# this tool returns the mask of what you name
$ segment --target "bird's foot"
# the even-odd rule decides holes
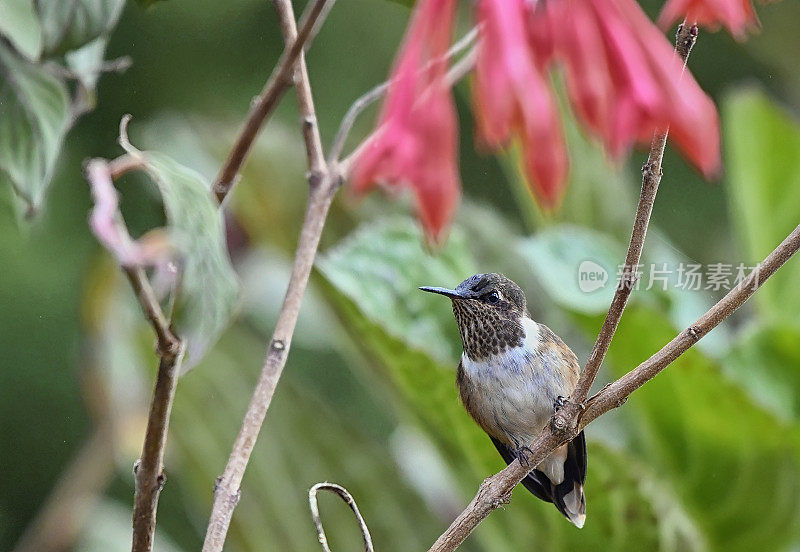
[[[567,402],[567,398],[561,395],[557,396],[553,404],[554,406],[554,410],[557,411],[561,409]]]
[[[528,454],[533,455],[533,451],[527,446],[517,447],[514,452],[516,456],[519,460],[521,465],[526,466],[524,467],[529,467],[529,463]]]

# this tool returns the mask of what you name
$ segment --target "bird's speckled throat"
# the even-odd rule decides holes
[[[453,310],[461,335],[464,351],[469,358],[476,361],[484,359],[490,356],[499,354],[510,348],[522,346],[525,334],[520,315],[513,311],[500,311],[475,300],[454,300],[453,305]]]

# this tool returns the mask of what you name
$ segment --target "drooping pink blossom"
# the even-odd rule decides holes
[[[544,207],[556,206],[564,191],[568,162],[556,104],[549,86],[549,71],[555,64],[563,68],[570,102],[578,119],[589,132],[600,139],[611,154],[619,158],[635,145],[649,145],[653,133],[670,128],[670,138],[678,150],[707,177],[717,173],[720,163],[719,125],[715,105],[687,71],[667,40],[633,0],[475,0],[475,14],[480,26],[473,93],[478,142],[495,150],[516,139],[521,145],[526,177],[535,196]],[[456,0],[420,0],[392,75],[388,95],[381,112],[378,130],[357,158],[352,179],[355,191],[364,193],[376,183],[413,189],[422,223],[430,238],[440,240],[453,214],[459,195],[456,116],[446,77],[445,55],[451,35]]]
[[[554,207],[559,201],[565,188],[567,168],[567,156],[556,107],[549,89],[547,76],[543,71],[546,61],[546,44],[541,43],[541,58],[537,61],[534,48],[529,41],[526,23],[530,15],[530,3],[525,0],[481,0],[477,5],[476,15],[480,28],[480,32],[475,74],[474,98],[479,140],[494,149],[504,146],[513,135],[519,138],[528,182],[534,194],[544,207]]]
[[[535,16],[561,22],[558,33],[554,33],[556,56],[564,65],[568,92],[576,113],[583,124],[594,134],[600,137],[612,155],[618,158],[636,144],[649,144],[654,131],[670,128],[670,138],[680,152],[706,176],[713,176],[719,170],[720,152],[718,117],[713,101],[701,89],[689,72],[683,72],[682,62],[664,36],[650,21],[634,0],[549,0],[544,10],[537,10]]]
[[[760,25],[751,0],[667,0],[658,18],[658,24],[661,28],[666,30],[675,22],[685,18],[688,23],[707,27],[713,30],[717,29],[722,25],[726,27],[734,38],[740,41],[744,39],[748,30],[756,30]]]
[[[355,192],[366,192],[376,183],[410,188],[415,194],[419,216],[428,237],[435,242],[441,241],[454,212],[460,196],[460,183],[457,166],[457,126],[455,109],[446,78],[447,63],[444,59],[451,37],[456,0],[420,0],[417,5],[414,17],[392,75],[391,86],[381,113],[377,133],[356,160],[352,180]]]

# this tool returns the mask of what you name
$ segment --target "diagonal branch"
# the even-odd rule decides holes
[[[314,524],[317,531],[318,540],[322,547],[324,552],[331,552],[320,516],[317,498],[317,494],[319,490],[326,490],[336,494],[350,507],[354,514],[359,525],[364,543],[365,552],[373,552],[374,550],[370,533],[368,527],[361,514],[355,500],[349,492],[343,487],[334,483],[323,482],[315,484],[309,491],[309,506]]]
[[[335,156],[330,156],[326,163],[319,135],[310,84],[304,58],[299,55],[294,68],[294,76],[308,160],[310,189],[308,201],[288,286],[257,384],[232,449],[227,465],[215,485],[214,501],[203,548],[203,552],[218,552],[222,550],[233,513],[240,496],[243,476],[287,358],[301,303],[311,272],[322,232],[331,203],[342,182],[348,177],[355,154],[351,154],[348,162],[339,164]],[[290,0],[272,0],[281,20],[281,26],[286,42],[292,41],[296,31]],[[474,56],[469,54],[452,68],[448,78],[457,80],[464,77],[474,63]],[[472,38],[460,43],[454,48],[453,55],[468,45]],[[351,108],[352,119],[358,114],[358,109]],[[343,121],[341,129],[353,124]],[[346,138],[347,129],[341,137],[342,144]],[[297,36],[303,36],[303,23]]]
[[[695,322],[647,360],[627,374],[604,388],[589,400],[584,413],[577,427],[570,425],[558,425],[558,417],[554,416],[551,424],[546,427],[531,446],[528,465],[524,467],[518,462],[514,462],[500,472],[484,480],[477,494],[465,509],[431,547],[428,552],[450,552],[456,549],[479,523],[498,507],[507,502],[514,487],[558,446],[574,438],[580,430],[601,415],[623,404],[629,395],[659,373],[737,309],[771,276],[800,249],[800,226],[798,226],[753,272]]]
[[[293,71],[309,165],[309,197],[291,275],[284,300],[268,349],[261,373],[223,474],[217,479],[213,504],[203,548],[204,552],[218,551],[222,550],[235,507],[240,497],[242,480],[256,441],[287,358],[302,300],[313,265],[321,235],[331,203],[341,181],[338,171],[332,171],[326,163],[319,134],[310,83],[302,50],[297,56],[295,65],[288,68]],[[298,44],[308,23],[302,24],[298,34],[290,0],[274,0],[286,43]]]
[[[135,482],[132,552],[148,552],[152,550],[155,531],[158,499],[165,480],[163,472],[163,463],[171,409],[184,348],[180,339],[174,334],[143,268],[138,264],[124,262],[115,246],[129,245],[130,237],[116,203],[116,193],[113,188],[112,177],[118,177],[130,170],[141,169],[141,163],[127,155],[111,162],[100,159],[91,160],[86,167],[86,175],[96,199],[96,206],[93,212],[93,223],[100,224],[111,219],[113,227],[104,234],[107,240],[104,244],[112,250],[118,258],[122,269],[128,278],[139,302],[157,337],[157,353],[159,357],[159,365],[141,457],[134,466]]]
[[[285,91],[292,83],[292,75],[295,69],[295,64],[313,37],[314,31],[319,28],[319,24],[327,12],[326,5],[333,0],[311,0],[303,13],[296,39],[287,45],[264,88],[253,104],[240,133],[213,186],[213,192],[221,204],[234,184],[238,174],[262,126],[271,114]]]
[[[570,420],[578,421],[586,399],[610,345],[638,276],[639,263],[652,211],[662,174],[661,166],[669,129],[662,132],[656,132],[652,141],[648,159],[642,168],[643,177],[641,190],[628,249],[621,277],[605,319],[573,394],[558,414],[560,424],[566,424]],[[675,50],[683,61],[685,69],[689,54],[696,41],[698,31],[696,26],[688,26],[684,23],[678,27]]]

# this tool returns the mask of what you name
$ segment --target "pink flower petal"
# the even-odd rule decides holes
[[[460,196],[460,182],[457,166],[458,134],[455,108],[446,80],[446,62],[444,58],[450,42],[456,0],[421,0],[417,5],[410,28],[392,74],[391,84],[379,120],[379,131],[357,158],[351,181],[354,191],[362,194],[379,182],[395,187],[408,187],[415,193],[419,217],[428,237],[432,242],[440,242],[454,214]]]

